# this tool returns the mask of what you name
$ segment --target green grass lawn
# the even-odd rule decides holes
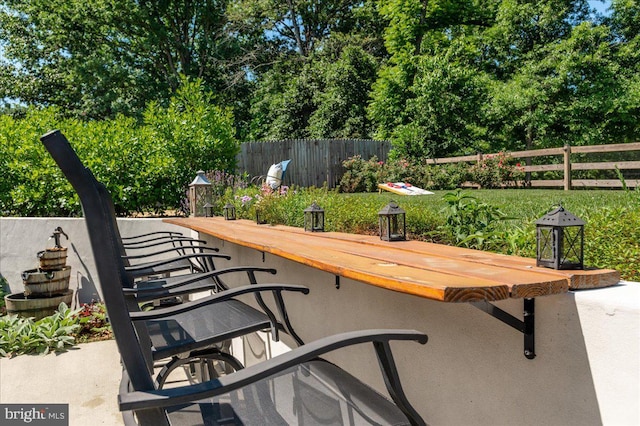
[[[640,193],[609,190],[575,190],[571,191],[532,189],[507,189],[503,190],[466,190],[465,193],[474,196],[479,200],[495,206],[499,208],[510,216],[516,217],[520,220],[535,220],[545,214],[554,205],[561,203],[568,210],[580,217],[605,209],[631,207],[640,207]],[[433,191],[435,195],[417,196],[402,196],[386,192],[379,194],[343,194],[343,196],[356,198],[386,200],[379,203],[383,205],[385,201],[394,200],[404,206],[417,206],[437,212],[446,206],[441,196],[450,191]]]

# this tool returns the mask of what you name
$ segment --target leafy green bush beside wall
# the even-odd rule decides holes
[[[199,82],[185,82],[166,108],[153,104],[148,107],[143,122],[138,124],[134,119],[120,116],[112,120],[86,122],[73,119],[61,119],[58,108],[30,109],[24,119],[15,119],[4,115],[0,116],[0,209],[1,215],[28,216],[79,216],[81,209],[76,195],[40,142],[38,137],[53,129],[60,129],[69,140],[82,160],[107,187],[113,197],[117,212],[122,214],[179,207],[187,186],[198,170],[233,169],[239,145],[233,136],[233,119],[230,113],[212,104],[210,95],[204,92]]]

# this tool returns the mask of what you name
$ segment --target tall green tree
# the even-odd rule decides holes
[[[5,0],[0,3],[0,38],[3,44],[5,58],[0,69],[0,99],[13,99],[32,105],[59,105],[67,115],[91,118],[113,117],[118,113],[139,116],[147,102],[155,99],[166,104],[181,82],[181,75],[202,80],[207,89],[219,94],[219,100],[237,109],[247,108],[246,58],[242,56],[244,39],[229,29],[226,14],[227,0],[204,0],[140,1],[130,0]]]
[[[389,23],[385,33],[386,46],[391,56],[375,84],[369,112],[376,125],[378,137],[393,139],[395,155],[414,157],[451,155],[501,149],[526,149],[573,144],[592,144],[630,140],[638,135],[638,72],[637,49],[631,47],[636,40],[638,8],[634,0],[617,0],[613,2],[613,14],[609,20],[596,21],[586,0],[537,1],[523,0],[421,2],[417,0],[385,0],[382,10]]]
[[[509,4],[501,9],[497,26],[486,36],[498,59],[491,67],[495,78],[485,108],[494,146],[509,149],[526,149],[561,146],[566,143],[577,145],[626,141],[639,128],[633,122],[633,106],[625,105],[630,85],[618,60],[614,38],[609,27],[591,22],[585,2],[569,2],[529,3],[524,17],[522,9]],[[536,20],[526,19],[526,16],[536,16]]]
[[[255,28],[259,28],[260,32],[266,32],[271,38],[279,40],[282,45],[304,57],[310,56],[332,32],[341,32],[348,31],[352,26],[355,20],[351,10],[362,3],[361,1],[349,0],[326,0],[322,1],[300,0],[242,0],[235,3],[230,14],[233,20]]]
[[[266,20],[267,30],[273,38],[280,41],[283,49],[270,66],[261,67],[256,74],[256,88],[252,101],[250,138],[257,140],[316,137],[325,138],[371,137],[371,124],[366,112],[371,87],[376,78],[378,68],[386,53],[380,36],[383,22],[377,12],[375,2],[368,0],[354,6],[355,2],[326,2],[322,5],[311,2],[299,2],[297,10],[313,10],[326,7],[333,11],[313,16],[313,21],[322,18],[324,23],[315,23],[326,30],[312,32],[316,38],[303,49],[295,42],[295,37],[287,37],[286,32],[278,31],[273,21]],[[246,9],[265,7],[262,2],[247,1],[243,4]],[[308,22],[302,18],[305,13],[298,18],[299,23]],[[256,15],[245,13],[245,18]]]
[[[379,64],[379,60],[359,46],[353,45],[348,45],[339,50],[336,55],[327,55],[318,61],[315,72],[321,73],[323,80],[323,89],[313,95],[318,106],[309,119],[310,136],[318,138],[369,138],[371,133],[371,124],[366,113],[366,109],[372,85],[375,81]]]
[[[495,21],[497,1],[462,1],[422,2],[418,0],[385,0],[381,12],[389,23],[384,35],[390,58],[381,71],[373,89],[372,100],[368,108],[370,116],[377,126],[376,133],[379,138],[390,138],[394,144],[394,155],[404,157],[440,156],[477,149],[483,142],[484,131],[478,112],[482,104],[486,76],[482,68],[478,67],[484,48],[479,37],[483,29],[490,27]]]

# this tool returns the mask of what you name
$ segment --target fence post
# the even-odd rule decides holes
[[[477,163],[480,164],[483,160],[483,154],[482,152],[478,152],[477,155]]]
[[[564,190],[567,191],[571,190],[571,162],[570,160],[571,148],[569,144],[565,144],[563,149],[564,153]]]

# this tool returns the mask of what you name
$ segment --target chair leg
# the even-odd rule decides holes
[[[173,372],[182,367],[186,368],[187,379],[191,382],[199,382],[211,380],[217,377],[243,369],[244,367],[238,359],[227,353],[222,352],[217,349],[209,351],[201,351],[191,354],[187,357],[183,358],[174,357],[166,364],[163,367],[156,377],[156,384],[158,389],[162,389]],[[221,370],[215,367],[222,364]]]

